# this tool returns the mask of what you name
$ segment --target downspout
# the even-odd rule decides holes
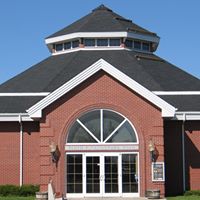
[[[20,130],[20,186],[24,185],[23,184],[23,132],[22,119],[21,114],[19,114],[19,118]]]
[[[187,191],[186,190],[186,186],[185,182],[186,184],[185,169],[185,126],[186,116],[184,112],[183,116],[182,129],[182,163],[183,175],[182,173],[183,177],[183,192]]]

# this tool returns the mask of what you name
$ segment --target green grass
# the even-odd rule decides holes
[[[200,200],[200,196],[196,196],[193,195],[189,196],[183,196],[171,197],[167,197],[167,200]]]
[[[35,200],[35,197],[34,196],[32,197],[33,196],[29,197],[19,197],[11,196],[7,196],[5,197],[0,197],[0,200]]]

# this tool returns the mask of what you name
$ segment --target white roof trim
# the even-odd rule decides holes
[[[0,96],[46,96],[50,93],[48,92],[41,92],[37,93],[0,93]]]
[[[148,41],[156,43],[159,43],[160,38],[157,36],[153,36],[145,34],[139,33],[127,32],[123,32],[124,31],[120,32],[80,32],[72,33],[60,36],[54,37],[49,38],[45,39],[45,43],[48,44],[56,43],[59,42],[67,40],[69,40],[77,38],[104,38],[102,37],[110,38],[114,38],[127,37],[142,40]]]
[[[154,94],[159,95],[200,95],[200,91],[153,91]]]
[[[64,84],[46,97],[31,107],[27,110],[28,114],[33,118],[41,118],[42,116],[42,110],[49,105],[59,98],[90,77],[100,70],[103,70],[121,82],[125,84],[125,85],[151,102],[162,110],[162,116],[165,117],[174,117],[175,111],[176,109],[165,101],[160,98],[144,87],[126,75],[120,71],[104,60],[100,59],[92,65],[83,71],[66,83]]]
[[[33,121],[32,117],[31,119],[30,116],[26,113],[0,113],[0,120],[1,122],[8,121],[14,121],[12,122],[17,121],[18,123],[19,119],[19,115],[21,117],[21,121]]]
[[[179,120],[183,121],[190,120],[200,120],[200,112],[194,112],[190,111],[192,112],[176,112],[175,115],[174,120]]]

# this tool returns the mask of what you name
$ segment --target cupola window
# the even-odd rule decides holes
[[[146,51],[150,51],[150,44],[145,42],[143,42],[142,46],[142,50]]]
[[[77,40],[73,41],[72,42],[72,48],[80,47],[79,46],[79,41]]]
[[[70,49],[71,49],[71,42],[67,42],[65,43],[64,44],[64,48],[65,50]]]
[[[97,46],[108,46],[108,39],[97,39]]]
[[[60,44],[56,44],[55,47],[56,51],[62,51],[63,49],[63,44],[62,43]]]
[[[140,51],[141,47],[141,42],[139,41],[134,41],[134,47],[135,49],[139,49]]]
[[[110,39],[109,41],[109,45],[112,46],[120,46],[120,39]]]
[[[95,46],[95,39],[84,39],[84,45],[87,46]]]
[[[131,48],[133,47],[133,41],[132,40],[128,40],[128,38],[125,42],[126,47]]]

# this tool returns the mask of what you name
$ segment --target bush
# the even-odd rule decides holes
[[[31,185],[24,185],[20,187],[19,192],[19,196],[34,196],[36,192],[40,191],[39,190],[39,186]]]
[[[200,190],[189,190],[191,191],[186,191],[184,194],[184,196],[192,196],[190,195],[200,196]]]
[[[35,194],[35,192],[39,191],[39,186],[37,185],[24,185],[20,187],[21,186],[11,185],[0,185],[0,196],[34,196]]]

